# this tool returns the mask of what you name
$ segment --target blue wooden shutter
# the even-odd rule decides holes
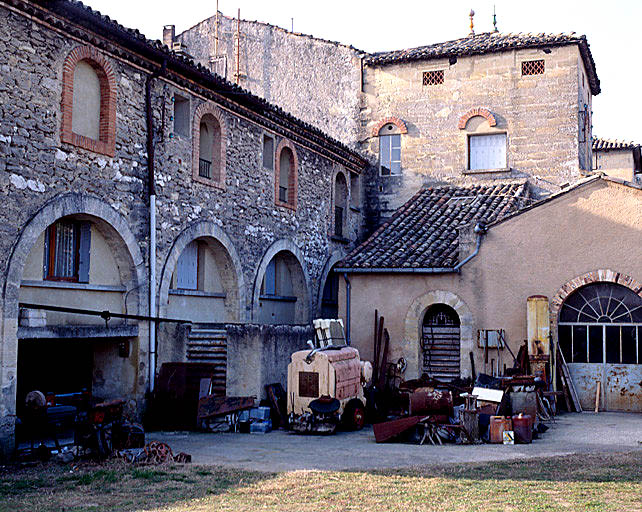
[[[269,263],[266,269],[264,279],[264,295],[276,295],[276,268],[275,261],[273,258]]]
[[[198,254],[198,243],[195,240],[186,246],[179,258],[177,264],[177,288],[182,289],[193,290],[197,290],[197,276]]]
[[[77,226],[80,231],[79,237],[78,260],[78,280],[82,283],[89,283],[90,255],[91,231],[91,222],[82,222]]]

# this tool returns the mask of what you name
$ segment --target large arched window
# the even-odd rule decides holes
[[[293,209],[296,209],[297,199],[297,187],[298,161],[295,150],[292,144],[283,139],[278,145],[276,154],[275,185],[275,204]]]
[[[339,172],[336,176],[335,182],[334,199],[335,197],[334,216],[334,234],[339,237],[345,237],[346,233],[347,209],[348,191],[346,179],[343,173]]]
[[[266,268],[261,283],[259,302],[259,319],[260,323],[277,324],[283,324],[302,323],[306,321],[305,313],[306,287],[304,274],[300,264],[296,257],[290,251],[280,251],[271,259]]]
[[[589,284],[573,292],[565,301],[560,310],[558,329],[559,345],[568,363],[580,363],[642,364],[642,298],[631,290],[619,284],[603,282]]]
[[[193,130],[193,180],[201,183],[222,188],[225,184],[225,128],[224,119],[215,107],[207,103],[203,103],[197,108],[194,119]]]
[[[113,156],[115,148],[116,100],[116,83],[111,65],[98,51],[91,47],[78,47],[71,52],[64,63],[63,78],[61,140],[68,143],[96,152]]]

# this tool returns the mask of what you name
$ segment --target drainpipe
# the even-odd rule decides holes
[[[156,304],[156,201],[155,183],[154,128],[152,106],[152,82],[165,72],[166,62],[164,60],[161,69],[154,72],[147,77],[145,89],[146,129],[146,141],[148,172],[149,219],[150,244],[149,249],[149,317],[157,317]],[[155,382],[156,354],[156,322],[150,320],[149,325],[149,391],[153,393]]]
[[[480,249],[482,237],[488,230],[487,226],[483,222],[479,222],[474,226],[474,231],[477,235],[476,247],[473,253],[457,264],[453,269],[455,272],[459,272],[462,267],[468,262],[474,258],[478,253]]]
[[[348,277],[347,273],[344,272],[343,276],[346,284],[346,343],[349,347],[350,343],[350,311],[351,287],[351,283]]]

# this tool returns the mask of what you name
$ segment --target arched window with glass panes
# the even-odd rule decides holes
[[[566,299],[560,311],[558,326],[559,345],[567,362],[578,363],[642,364],[642,298],[630,289],[615,283],[600,282],[587,285],[575,291]]]

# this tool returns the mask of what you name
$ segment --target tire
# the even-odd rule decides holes
[[[354,399],[347,404],[342,416],[343,424],[347,430],[357,431],[362,429],[365,423],[365,408],[360,400]]]

